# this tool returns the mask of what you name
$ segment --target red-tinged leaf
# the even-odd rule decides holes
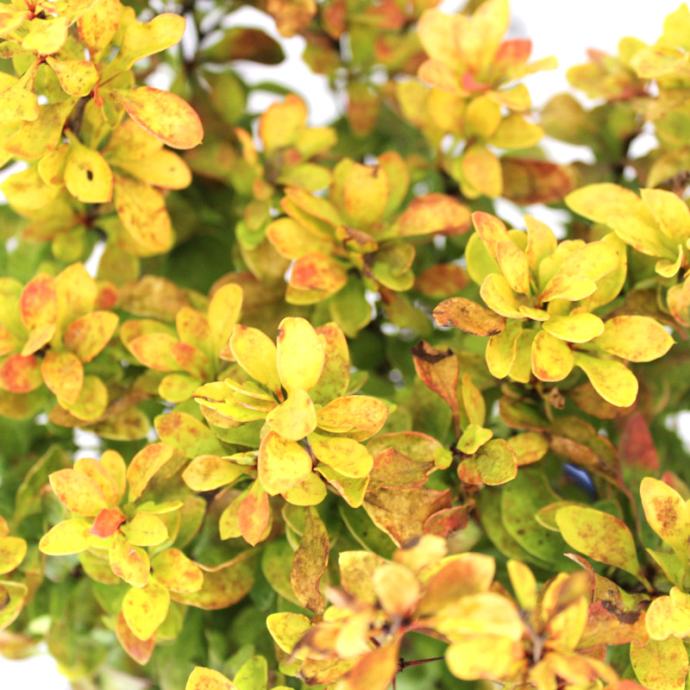
[[[307,513],[303,532],[299,547],[294,555],[290,578],[293,591],[301,604],[305,607],[317,613],[323,612],[326,602],[320,587],[322,578],[327,569],[330,544],[327,529],[315,508],[310,508]]]
[[[458,234],[466,232],[470,227],[470,213],[469,208],[448,195],[433,193],[413,199],[405,211],[396,221],[395,228],[398,236],[405,237],[439,233],[450,234]]]
[[[27,357],[15,354],[8,357],[0,364],[0,388],[12,393],[17,393],[19,394],[28,393],[38,388],[42,383],[40,367],[40,362],[35,356],[31,355]]]
[[[61,401],[68,404],[73,404],[77,402],[83,385],[84,377],[83,367],[77,356],[69,352],[57,352],[53,350],[49,350],[41,362],[41,374],[44,382],[50,391]]]
[[[126,516],[117,508],[108,508],[100,511],[96,517],[90,529],[90,533],[102,538],[106,538],[113,535],[126,520]]]
[[[116,100],[125,110],[132,119],[170,147],[178,149],[191,149],[201,143],[204,134],[202,124],[196,112],[178,95],[146,86],[130,90],[113,92]]]
[[[430,267],[423,271],[416,277],[415,284],[415,289],[427,297],[440,299],[453,295],[459,292],[468,285],[470,281],[466,271],[462,267],[452,263],[442,263]]]
[[[150,568],[150,562],[146,551],[129,543],[120,533],[115,533],[112,538],[112,542],[108,553],[110,566],[115,575],[134,587],[145,587],[149,580]]]
[[[19,302],[21,319],[26,329],[30,331],[35,328],[53,324],[57,321],[58,311],[57,294],[54,277],[42,274],[29,282],[22,291]]]
[[[649,472],[656,472],[660,466],[659,456],[647,422],[641,412],[634,412],[628,416],[622,419],[620,424],[622,428],[618,446],[618,453],[622,462],[645,470]]]
[[[434,320],[439,326],[448,327],[455,327],[467,333],[482,336],[490,336],[498,334],[504,330],[506,322],[505,318],[468,299],[461,297],[452,297],[438,304],[433,311]]]
[[[471,510],[468,506],[462,505],[449,508],[443,509],[429,516],[424,523],[424,533],[439,535],[443,537],[448,537],[451,533],[462,529],[467,526]]]
[[[238,518],[239,528],[243,537],[250,545],[254,546],[268,537],[272,524],[272,514],[268,495],[262,488],[260,483],[256,481],[248,492],[240,502],[238,509]]]
[[[103,509],[108,507],[106,500],[101,489],[96,482],[84,473],[71,469],[61,469],[49,475],[50,485],[58,499],[68,510],[74,514],[88,517],[97,515]]]
[[[357,441],[363,441],[375,435],[384,425],[388,417],[389,411],[388,405],[380,399],[364,395],[347,395],[335,398],[318,410],[317,415],[317,424],[319,428],[334,434],[346,434]]]
[[[434,490],[419,488],[411,488],[395,487],[394,489],[380,488],[374,488],[367,493],[364,507],[375,524],[389,535],[397,544],[402,545],[424,534],[424,524],[428,517],[442,509],[450,507],[451,495],[449,490]]]
[[[164,332],[155,332],[140,335],[126,342],[127,348],[141,364],[153,370],[165,372],[178,370],[179,366],[174,350],[175,346],[178,342],[173,336]]]
[[[342,690],[388,690],[399,669],[400,643],[402,636],[398,635],[393,640],[362,656],[348,674],[337,686]]]
[[[532,41],[528,39],[511,39],[503,42],[499,47],[493,62],[494,68],[500,71],[517,67],[526,63],[530,56],[532,51]]]
[[[95,311],[81,317],[70,323],[65,332],[63,338],[64,345],[74,352],[82,362],[90,362],[105,348],[116,330],[119,320],[116,314],[106,311]]]
[[[115,630],[116,636],[120,644],[127,654],[137,663],[143,666],[147,664],[153,653],[155,646],[155,641],[153,637],[148,640],[141,640],[136,637],[130,629],[127,624],[122,613],[118,614]]]
[[[313,290],[322,292],[328,295],[335,293],[343,287],[347,281],[347,274],[340,264],[329,257],[319,253],[312,253],[298,259],[294,264],[291,271],[289,285],[300,290]]]
[[[545,161],[510,158],[505,157],[500,160],[503,173],[503,195],[518,204],[551,203],[562,200],[575,187],[575,177],[573,173],[568,167]]]
[[[412,351],[415,370],[418,376],[428,388],[441,397],[449,406],[455,419],[459,414],[459,403],[457,395],[457,390],[459,374],[459,364],[457,356],[449,349],[441,350],[423,341],[414,347]]]
[[[154,476],[174,455],[174,449],[170,446],[163,443],[155,443],[147,446],[140,451],[135,455],[127,469],[127,479],[129,487],[129,501],[135,501],[143,493],[150,481]]]
[[[155,556],[152,561],[153,572],[157,580],[172,592],[183,594],[198,592],[202,587],[204,578],[203,571],[179,549],[170,548]]]

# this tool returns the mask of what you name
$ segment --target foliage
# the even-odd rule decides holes
[[[439,11],[437,0],[269,0],[146,5],[115,0],[13,1],[0,4],[0,163],[3,167],[0,270],[0,654],[14,660],[47,648],[76,689],[281,690],[311,686],[347,690],[502,686],[543,690],[684,690],[690,668],[690,456],[678,426],[690,401],[690,213],[686,199],[690,173],[690,11],[685,4],[668,17],[655,45],[625,37],[614,56],[591,50],[588,62],[567,72],[574,93],[556,95],[542,108],[533,108],[526,82],[531,73],[556,66],[550,57],[531,61],[531,41],[510,37],[508,0],[473,0],[454,16]],[[285,58],[280,42],[260,29],[238,26],[232,13],[246,5],[273,18],[278,34],[303,38],[305,62],[343,106],[343,115],[315,127],[303,98],[270,81],[249,86],[236,62],[277,66]],[[549,138],[586,148],[589,162],[550,161]],[[257,114],[252,97],[269,94],[272,103]]]

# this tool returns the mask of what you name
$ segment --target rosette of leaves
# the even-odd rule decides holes
[[[539,461],[548,452],[548,442],[540,433],[531,431],[515,435],[507,439],[493,439],[493,431],[486,427],[486,405],[481,392],[468,373],[460,374],[460,361],[451,348],[441,349],[422,341],[412,352],[416,373],[426,386],[443,399],[450,409],[456,439],[453,449],[460,462],[457,469],[460,480],[465,484],[495,486],[511,481],[517,475],[518,467]]]
[[[618,296],[625,280],[627,263],[623,245],[613,233],[597,241],[567,240],[559,242],[547,226],[531,217],[526,218],[527,232],[508,230],[497,217],[478,211],[472,217],[477,233],[471,237],[466,250],[469,274],[480,287],[480,294],[489,310],[465,298],[452,298],[439,304],[434,311],[436,322],[444,326],[455,326],[470,334],[490,337],[485,352],[487,365],[493,376],[528,383],[532,376],[543,382],[559,382],[569,376],[575,366],[583,370],[599,395],[615,406],[629,407],[637,397],[638,383],[633,373],[620,361],[647,362],[663,356],[673,344],[673,339],[653,317],[624,313],[606,319],[603,309]]]
[[[177,310],[174,327],[153,319],[125,320],[120,331],[120,339],[138,363],[149,369],[152,375],[148,379],[149,388],[155,386],[158,394],[165,402],[180,403],[191,398],[194,392],[202,383],[213,381],[234,358],[227,344],[241,313],[243,296],[242,288],[233,282],[218,287],[210,297],[205,313],[190,306],[183,306]]]
[[[41,272],[24,286],[14,279],[3,278],[0,299],[0,388],[4,397],[2,413],[21,418],[49,408],[42,391],[44,385],[58,403],[50,412],[52,421],[66,426],[92,424],[101,419],[109,403],[108,387],[100,376],[95,360],[106,348],[118,326],[118,316],[109,309],[115,305],[117,297],[111,285],[96,282],[81,264],[72,264],[55,276]]]
[[[341,160],[335,168],[327,199],[293,188],[287,189],[280,206],[287,216],[272,222],[267,229],[267,237],[280,255],[291,261],[286,298],[287,302],[296,305],[311,305],[327,301],[330,317],[338,323],[348,335],[353,336],[371,321],[372,310],[365,296],[366,289],[382,293],[385,302],[393,299],[392,293],[403,292],[413,287],[415,278],[413,270],[416,240],[442,233],[453,234],[465,232],[469,222],[468,208],[450,196],[434,193],[415,198],[405,207],[410,181],[408,166],[398,153],[388,152],[379,156],[377,165],[364,165],[348,159]]]
[[[339,682],[337,687],[344,689],[360,688],[365,677],[369,687],[384,690],[409,663],[401,654],[401,645],[406,635],[413,633],[438,637],[450,643],[449,653],[456,641],[473,640],[501,644],[506,639],[509,647],[518,646],[524,628],[517,608],[508,598],[492,589],[494,574],[494,560],[485,554],[467,553],[447,555],[445,542],[441,537],[426,535],[414,545],[397,551],[390,561],[368,551],[343,551],[339,557],[339,586],[328,590],[330,604],[321,620],[290,612],[274,613],[267,618],[267,626],[281,653],[281,670],[288,675],[298,675],[310,684]],[[483,657],[488,661],[490,647],[485,646]],[[485,677],[479,673],[474,678]]]
[[[539,144],[544,131],[526,116],[531,107],[530,95],[524,84],[515,82],[529,74],[555,65],[551,58],[530,63],[531,41],[524,39],[504,39],[509,23],[508,1],[504,0],[487,0],[471,14],[448,15],[436,9],[429,9],[421,17],[418,28],[419,38],[428,57],[418,69],[419,81],[401,81],[396,86],[397,97],[405,117],[423,130],[437,148],[444,136],[452,136],[452,146],[438,156],[440,165],[459,185],[464,197],[474,199],[481,196],[496,197],[504,195],[524,203],[531,201],[546,201],[562,196],[573,183],[565,170],[548,163],[518,158],[498,158],[494,149],[525,150]]]
[[[238,127],[234,131],[240,151],[229,157],[229,164],[224,166],[216,159],[219,143],[212,141],[189,153],[188,159],[195,172],[230,184],[240,196],[242,218],[236,227],[238,241],[245,250],[255,249],[265,238],[266,227],[271,219],[271,212],[279,199],[279,191],[287,186],[314,192],[327,188],[331,180],[331,170],[318,162],[336,144],[336,133],[331,127],[308,127],[308,113],[305,101],[291,93],[281,101],[273,104],[260,115],[257,126],[258,143],[255,143],[250,132]]]
[[[0,119],[0,158],[5,162],[15,159],[29,162],[29,167],[8,177],[2,187],[11,207],[28,221],[23,233],[31,239],[52,240],[54,255],[64,260],[81,259],[93,247],[84,234],[104,216],[117,214],[117,236],[114,240],[136,254],[143,256],[167,251],[173,245],[173,231],[161,189],[185,188],[192,179],[185,163],[162,145],[180,149],[193,148],[204,136],[200,120],[190,105],[174,94],[135,83],[134,64],[178,43],[184,31],[185,19],[175,14],[161,14],[146,24],[137,20],[134,10],[114,0],[101,0],[62,7],[49,2],[33,4],[30,12],[8,5],[0,43],[4,57],[11,57],[15,75],[3,71],[0,87],[5,103]]]
[[[256,481],[230,504],[221,518],[221,537],[236,536],[238,513],[252,512],[266,516],[261,535],[267,536],[270,525],[269,496],[281,495],[289,504],[306,506],[319,504],[325,497],[329,486],[350,505],[358,508],[362,503],[374,461],[363,441],[378,433],[388,417],[389,405],[369,395],[352,395],[349,353],[343,333],[335,324],[327,324],[316,329],[303,318],[287,316],[280,324],[276,343],[257,328],[236,325],[228,344],[236,365],[219,381],[203,385],[193,394],[203,414],[224,442],[238,444],[251,449],[226,458],[196,457],[185,471],[184,479],[193,490],[205,491],[232,483],[248,472],[256,477]]]
[[[640,189],[640,196],[631,190],[609,183],[600,183],[583,187],[568,195],[566,202],[574,212],[597,223],[610,227],[621,240],[636,251],[652,259],[654,272],[662,279],[662,284],[671,283],[666,296],[669,311],[680,324],[686,326],[690,323],[690,285],[685,278],[688,270],[690,251],[690,212],[685,201],[673,192],[660,189]],[[679,278],[683,279],[676,284],[672,284]]]
[[[103,453],[100,459],[82,458],[76,461],[73,468],[53,472],[49,477],[51,488],[69,516],[55,524],[39,541],[39,550],[49,556],[77,555],[87,575],[96,582],[113,587],[112,600],[120,603],[114,627],[118,638],[126,651],[141,663],[145,663],[153,651],[156,633],[169,616],[179,617],[179,612],[171,611],[171,601],[186,601],[185,597],[201,591],[204,579],[203,571],[174,544],[184,545],[193,535],[188,524],[183,524],[184,500],[157,500],[150,496],[142,499],[150,484],[169,462],[174,465],[175,450],[171,447],[158,443],[147,446],[137,453],[127,467],[120,453],[110,450]]]

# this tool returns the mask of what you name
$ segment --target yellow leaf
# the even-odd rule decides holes
[[[165,550],[154,557],[151,563],[156,580],[172,592],[184,594],[198,592],[203,584],[204,576],[202,570],[179,549],[172,548]]]
[[[373,466],[373,458],[365,446],[350,438],[338,437],[329,437],[318,434],[311,434],[308,440],[314,454],[319,461],[331,467],[344,477],[353,478],[364,478],[370,473]]]
[[[299,613],[287,612],[271,613],[266,619],[266,625],[271,636],[279,648],[287,654],[291,654],[296,645],[310,628],[311,624],[309,618]]]
[[[640,485],[640,495],[646,519],[650,526],[663,541],[668,544],[684,559],[686,555],[687,540],[690,529],[690,524],[687,505],[679,493],[665,482],[651,477],[644,477]]]
[[[462,597],[446,607],[434,617],[435,629],[449,638],[451,642],[475,635],[494,635],[517,641],[522,637],[524,627],[516,606],[506,597],[494,592],[483,592]]]
[[[75,518],[64,520],[53,527],[44,535],[41,538],[39,542],[39,550],[43,553],[50,556],[58,556],[76,554],[83,552],[88,548],[89,544],[88,538],[90,525],[87,521],[80,519]]]
[[[690,597],[676,587],[672,587],[670,596],[658,596],[653,599],[645,615],[645,627],[650,638],[656,641],[666,640],[670,637],[685,638],[690,634]]]
[[[49,349],[41,363],[41,373],[44,382],[50,391],[57,397],[59,401],[63,401],[67,404],[73,404],[77,402],[83,385],[84,373],[82,364],[74,354],[69,352],[59,352]]]
[[[243,291],[240,285],[233,283],[224,284],[212,293],[207,314],[215,349],[219,356],[225,356],[233,330],[239,318],[243,301]]]
[[[576,313],[559,316],[551,316],[543,325],[543,330],[555,337],[561,340],[572,343],[585,343],[601,335],[604,331],[604,322],[596,315],[589,313]]]
[[[86,375],[84,378],[79,396],[74,403],[69,403],[65,401],[61,401],[61,405],[71,413],[74,417],[87,422],[92,422],[100,419],[105,412],[108,404],[108,391],[105,385],[101,379],[95,376]]]
[[[143,182],[122,176],[116,176],[114,186],[114,202],[120,221],[134,243],[138,254],[144,256],[163,253],[170,249],[174,239],[172,227],[162,194]]]
[[[236,686],[222,674],[212,669],[199,666],[196,666],[190,675],[185,686],[185,690],[235,690]]]
[[[295,389],[288,396],[287,400],[272,410],[266,417],[266,421],[269,428],[287,440],[298,441],[306,437],[316,428],[317,420],[314,405],[308,393],[299,389]]]
[[[496,243],[496,259],[504,276],[513,290],[519,294],[528,295],[530,292],[530,275],[527,255],[523,250],[518,247],[512,239],[507,239]]]
[[[481,144],[473,144],[464,153],[460,161],[460,168],[462,176],[462,186],[464,194],[471,199],[483,196],[494,198],[501,195],[503,187],[502,171],[500,163],[496,155]]]
[[[485,357],[488,368],[493,377],[500,379],[508,376],[516,360],[518,344],[522,330],[519,322],[513,321],[508,323],[504,331],[496,335],[490,337],[485,352]]]
[[[572,547],[597,561],[620,568],[635,576],[639,576],[640,570],[634,539],[626,524],[618,518],[602,511],[580,505],[566,505],[558,510],[555,516],[556,523],[565,541]]]
[[[538,332],[532,344],[531,353],[531,363],[532,371],[537,378],[543,381],[561,381],[569,375],[575,363],[575,358],[572,351],[565,342],[543,330]]]
[[[480,292],[481,297],[490,309],[501,316],[508,318],[525,318],[519,309],[519,304],[516,296],[506,278],[501,273],[492,273],[485,278],[481,285]]]
[[[528,148],[539,143],[544,133],[541,127],[527,120],[523,115],[516,113],[512,113],[502,120],[499,126],[490,138],[489,143],[494,146],[505,149],[519,149]]]
[[[299,317],[286,317],[280,322],[277,343],[276,364],[281,383],[289,393],[297,389],[308,390],[317,384],[323,368],[325,359],[325,348],[322,340],[308,321]]]
[[[349,159],[344,159],[334,168],[333,177],[332,194],[334,198],[340,200],[338,206],[344,213],[348,222],[356,228],[365,228],[381,220],[387,205],[389,190],[389,183],[387,175],[383,168],[364,165],[355,162]]]
[[[135,20],[128,24],[123,37],[120,51],[124,62],[127,70],[139,59],[165,50],[179,43],[182,38],[185,28],[185,19],[180,15],[169,13],[161,13],[154,17],[151,21],[144,23]]]
[[[663,641],[650,640],[645,643],[633,641],[630,647],[630,660],[636,676],[643,685],[650,690],[681,690],[685,687],[689,667],[688,654],[682,640],[675,638],[670,638]]]
[[[475,98],[470,101],[465,109],[464,116],[463,125],[465,137],[469,139],[476,137],[483,139],[488,139],[495,133],[501,122],[501,112],[500,105],[493,99],[489,96],[482,95]]]
[[[79,36],[89,49],[94,58],[110,44],[119,26],[122,7],[120,0],[99,0],[83,10],[77,22]]]
[[[516,663],[520,661],[523,652],[522,646],[509,638],[492,635],[473,635],[453,641],[446,651],[445,659],[451,673],[462,680],[475,681],[479,679],[500,680],[512,671]]]
[[[527,611],[532,611],[536,608],[538,600],[538,586],[534,575],[528,566],[521,562],[512,559],[507,562],[507,569],[511,584],[521,608]]]
[[[177,154],[166,149],[160,149],[141,159],[137,158],[127,159],[120,157],[115,161],[111,161],[112,165],[134,177],[157,188],[178,190],[188,187],[192,180],[190,168],[184,160]]]
[[[295,144],[299,132],[306,127],[308,114],[306,106],[302,99],[293,94],[289,94],[282,102],[272,104],[259,118],[258,132],[267,153]]]
[[[0,575],[4,575],[16,569],[23,561],[27,551],[27,544],[25,540],[21,538],[13,536],[4,536],[0,538]]]
[[[623,315],[610,318],[605,323],[604,333],[593,341],[595,345],[606,352],[633,362],[648,362],[659,358],[666,354],[674,343],[672,336],[665,330],[661,324],[651,317],[636,315]]]
[[[134,501],[139,498],[146,488],[150,481],[155,475],[174,455],[174,449],[170,446],[163,443],[154,443],[146,446],[135,455],[127,469],[127,480],[129,487],[129,501]]]
[[[47,62],[54,72],[62,88],[68,95],[78,98],[87,97],[99,80],[99,74],[95,66],[92,62],[81,60],[66,60],[49,57]]]
[[[517,474],[517,464],[514,454],[504,439],[494,439],[481,446],[475,455],[462,461],[458,468],[458,475],[461,481],[470,484],[485,484],[491,486],[503,484],[513,480]]]
[[[335,398],[317,410],[317,422],[319,428],[334,434],[346,434],[358,441],[363,441],[377,433],[384,425],[389,413],[389,407],[383,401],[373,397],[364,395],[344,396]]]
[[[634,403],[637,397],[638,389],[638,383],[633,373],[621,363],[617,361],[597,358],[579,353],[575,353],[575,364],[584,371],[597,393],[608,402],[618,407],[628,407]]]
[[[85,474],[72,469],[63,469],[49,474],[50,485],[60,502],[72,513],[86,517],[95,516],[101,509],[109,507],[100,488],[92,479]]]
[[[153,579],[144,588],[131,587],[125,596],[122,603],[122,613],[127,624],[134,635],[141,640],[149,640],[167,617],[170,601],[170,596],[168,590]]]
[[[307,451],[298,443],[284,439],[274,432],[269,432],[263,439],[260,446],[258,460],[258,477],[265,491],[272,496],[286,491],[307,477],[312,471],[312,460]]]
[[[61,49],[67,38],[68,33],[69,19],[65,16],[59,16],[57,17],[52,17],[39,21],[33,21],[29,22],[29,32],[24,38],[22,42],[22,47],[27,50],[33,51],[41,55],[50,55],[56,53]]]
[[[203,138],[203,128],[198,115],[186,102],[177,95],[146,86],[134,89],[113,92],[117,102],[122,106],[130,117],[141,126],[169,146],[178,149],[191,149],[200,144]]]
[[[233,483],[246,472],[245,468],[219,456],[206,454],[198,456],[191,461],[182,474],[182,478],[189,488],[198,492],[210,491]]]
[[[233,356],[240,366],[254,379],[268,388],[272,391],[280,391],[280,381],[276,364],[277,352],[276,347],[269,337],[258,329],[237,324],[234,329],[230,341],[230,348]]]
[[[150,547],[157,546],[164,542],[168,537],[168,530],[163,520],[155,514],[146,512],[139,512],[123,527],[123,531],[128,541],[135,546]]]
[[[82,362],[90,362],[104,349],[115,332],[119,321],[118,316],[112,312],[97,310],[75,320],[70,323],[65,332],[63,338],[64,344],[77,355]]]
[[[119,533],[115,533],[109,551],[109,562],[113,573],[133,587],[145,587],[149,580],[150,570],[150,563],[147,553],[141,548],[132,545]]]
[[[373,588],[379,602],[385,612],[391,616],[398,616],[402,617],[409,616],[415,609],[421,594],[421,587],[418,579],[410,569],[402,564],[389,562],[381,565],[375,569],[371,579]]]

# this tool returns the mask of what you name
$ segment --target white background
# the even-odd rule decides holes
[[[527,82],[536,105],[542,104],[552,95],[567,88],[565,71],[568,67],[585,61],[585,49],[593,47],[614,53],[620,37],[631,35],[651,43],[660,35],[664,16],[679,6],[676,0],[512,0],[514,20],[511,34],[516,37],[531,37],[534,45],[533,56],[537,58],[553,55],[558,57],[559,69],[533,76]],[[328,121],[338,113],[338,104],[323,95],[323,80],[309,72],[300,60],[303,42],[300,37],[283,40],[288,59],[284,64],[273,67],[243,65],[239,70],[248,82],[258,82],[268,78],[288,84],[310,103],[312,122],[320,124]],[[55,662],[44,654],[24,661],[8,661],[0,658],[0,689],[5,690],[67,690],[70,684],[59,674]],[[251,10],[242,10],[233,17],[233,23],[263,27],[278,38],[271,23]],[[249,103],[255,111],[265,107],[265,102],[258,98]],[[453,0],[445,0],[444,7],[452,8],[462,4]]]

